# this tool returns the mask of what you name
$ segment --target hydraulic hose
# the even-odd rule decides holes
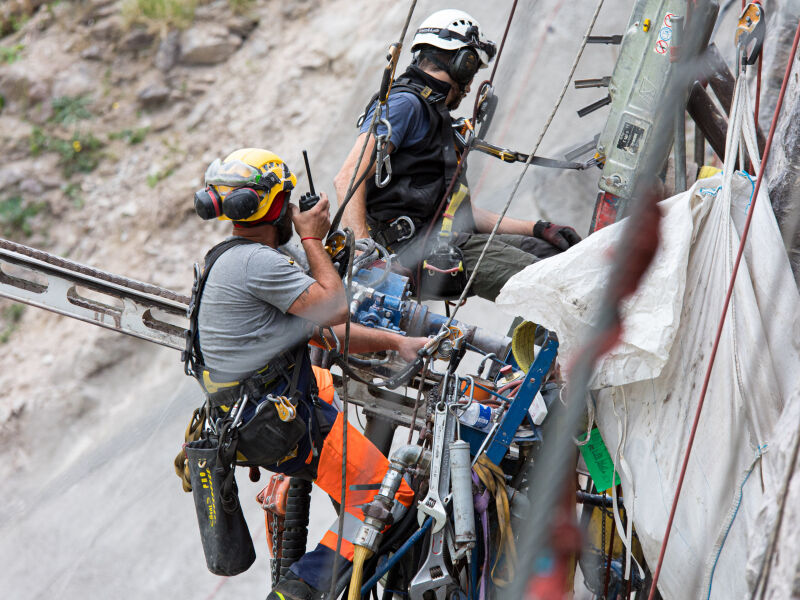
[[[372,556],[373,552],[366,547],[357,545],[354,549],[353,567],[348,595],[348,600],[360,600],[361,583],[363,578],[363,569],[365,560]]]
[[[363,508],[365,516],[364,523],[359,531],[354,544],[353,566],[348,595],[348,600],[359,600],[365,561],[374,554],[383,531],[392,521],[391,509],[394,502],[395,495],[401,484],[404,472],[413,464],[426,462],[422,447],[414,445],[408,445],[397,449],[390,459],[390,465],[373,500]]]

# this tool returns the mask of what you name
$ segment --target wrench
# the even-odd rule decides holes
[[[412,581],[409,590],[410,600],[424,600],[425,592],[434,591],[436,600],[446,600],[448,591],[458,584],[450,573],[444,559],[444,542],[445,530],[441,529],[431,535],[431,544],[427,559]]]
[[[435,520],[432,529],[433,534],[443,529],[446,522],[446,511],[440,495],[442,484],[446,486],[449,482],[449,459],[446,464],[447,473],[442,477],[444,453],[448,444],[447,435],[449,411],[445,402],[440,400],[435,409],[432,447],[433,453],[430,469],[429,489],[427,495],[418,505],[418,521],[421,526],[427,516],[431,516]],[[444,492],[446,496],[447,489],[445,486]]]

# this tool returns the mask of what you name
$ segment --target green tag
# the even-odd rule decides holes
[[[620,484],[619,474],[614,471],[613,462],[601,435],[598,428],[592,428],[590,440],[587,444],[579,447],[582,456],[587,466],[590,475],[594,482],[596,487],[599,492],[610,490],[614,484]],[[579,437],[579,441],[583,441],[587,437],[585,432]],[[612,484],[612,472],[615,477]]]

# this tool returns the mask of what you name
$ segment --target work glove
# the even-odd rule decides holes
[[[572,227],[551,223],[540,219],[534,226],[533,231],[533,236],[546,241],[563,251],[578,243],[582,239]]]

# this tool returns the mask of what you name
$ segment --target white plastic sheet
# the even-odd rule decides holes
[[[622,449],[630,471],[621,473],[626,502],[635,501],[634,523],[650,566],[656,563],[740,238],[739,234],[755,186],[748,176],[736,172],[723,190],[723,174],[697,182],[689,191],[662,202],[661,247],[638,291],[623,307],[623,342],[601,361],[591,384],[596,393],[596,420],[612,454],[619,441],[618,417],[627,420],[627,433]],[[762,190],[756,206],[743,260],[740,266],[663,567],[659,587],[666,600],[693,598],[748,598],[746,574],[748,540],[767,535],[769,524],[756,520],[764,494],[774,494],[777,478],[762,475],[762,461],[769,461],[769,447],[779,415],[790,398],[800,401],[800,301],[768,198]],[[563,254],[532,265],[507,282],[496,302],[505,309],[556,330],[562,343],[562,365],[577,349],[604,292],[613,252],[625,222],[601,230]]]

